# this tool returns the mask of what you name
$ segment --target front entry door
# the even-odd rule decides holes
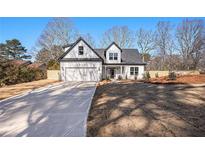
[[[110,77],[113,78],[114,78],[115,74],[115,73],[114,69],[110,69]]]

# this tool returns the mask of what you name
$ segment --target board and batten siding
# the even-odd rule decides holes
[[[142,79],[143,78],[144,70],[144,65],[126,65],[124,69],[125,73],[126,76],[127,74],[127,78],[133,80],[131,79],[135,79],[135,75],[131,75],[130,72],[130,67],[138,67],[138,74],[137,79]]]
[[[64,81],[99,81],[101,80],[102,72],[102,61],[77,61],[79,60],[73,61],[69,61],[70,58],[77,58],[81,59],[82,58],[84,59],[97,58],[99,59],[98,55],[96,55],[96,54],[84,41],[80,40],[64,57],[60,64],[61,79]],[[81,55],[79,55],[79,46],[83,46],[83,54]]]
[[[106,63],[121,63],[121,51],[114,43],[106,52]],[[118,53],[118,59],[116,60],[109,60],[109,53]]]
[[[120,76],[124,79],[128,79],[133,80],[135,79],[135,75],[131,75],[130,72],[130,67],[138,67],[138,72],[137,79],[141,79],[143,78],[144,70],[144,65],[124,65],[112,66],[111,64],[111,66],[103,67],[103,79],[106,79],[109,75],[109,67],[111,68],[114,67],[115,69],[115,77],[113,78],[118,79],[119,75]],[[122,75],[121,72],[121,66],[122,68]]]
[[[95,54],[97,53],[94,53],[90,47],[89,47],[81,40],[72,50],[68,52],[68,54],[63,58],[100,58]],[[83,46],[84,48],[84,53],[83,55],[79,55],[78,52],[78,48],[79,46]]]

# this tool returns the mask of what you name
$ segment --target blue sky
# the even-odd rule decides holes
[[[132,18],[124,17],[126,18],[116,17],[113,18],[109,17],[102,18],[98,17],[93,18],[81,17],[80,18],[74,17],[76,18],[71,18],[79,32],[83,34],[90,33],[93,37],[94,38],[96,43],[99,43],[99,41],[104,31],[105,31],[113,26],[117,26],[115,25],[121,26],[125,25],[129,27],[130,29],[135,30],[139,29],[140,28],[150,29],[154,29],[157,22],[160,21],[169,21],[174,24],[181,22],[184,18],[156,18],[158,17],[152,18],[153,17],[147,18],[143,18],[135,17],[137,18]],[[39,17],[35,18],[31,17],[22,18],[24,17],[10,18],[4,17],[6,18],[0,18],[0,42],[4,42],[6,40],[16,38],[20,40],[25,47],[29,50],[34,46],[36,41],[48,22],[52,18],[47,18]],[[199,18],[204,20],[205,18]]]

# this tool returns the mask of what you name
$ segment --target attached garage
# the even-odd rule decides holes
[[[81,38],[79,38],[76,42],[66,47],[65,50],[64,54],[59,58],[60,66],[60,72],[61,80],[66,81],[100,81],[102,77],[102,64],[103,60],[95,51],[90,45]]]
[[[61,71],[61,79],[64,81],[99,81],[101,80],[102,70],[102,62],[67,62],[65,61],[60,63]]]
[[[98,81],[100,77],[99,76],[98,69],[95,67],[66,67],[65,70],[65,80],[68,81]]]

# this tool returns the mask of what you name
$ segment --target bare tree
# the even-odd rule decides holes
[[[133,43],[134,43],[134,39],[133,32],[126,26],[118,27],[120,26],[115,26],[113,27],[105,32],[104,32],[101,42],[101,47],[106,47],[110,45],[113,41],[117,43],[121,48],[127,48],[132,47]]]
[[[55,48],[55,46],[61,47],[68,44],[73,42],[76,38],[77,36],[77,32],[73,24],[69,18],[53,18],[47,25],[45,28],[37,41],[37,43],[36,50],[39,51],[42,49],[44,49],[50,52],[51,57],[50,58],[54,59],[56,58],[55,55],[58,54],[59,50],[54,50]],[[62,49],[61,49],[60,52],[64,50]]]
[[[35,60],[38,62],[42,62],[47,64],[50,60],[56,60],[63,54],[62,47],[60,46],[53,46],[51,50],[56,52],[52,52],[44,48],[43,48],[39,51],[38,52],[35,56]]]
[[[171,33],[172,29],[170,22],[160,22],[162,21],[158,22],[157,27],[155,39],[155,43],[156,49],[157,50],[160,57],[161,57],[160,64],[160,69],[162,70],[167,69],[171,69],[171,61],[170,61],[168,66],[165,65],[167,58],[167,55],[172,55],[173,50],[174,46],[174,42],[173,42]],[[167,59],[169,60],[171,60],[172,59]]]
[[[205,50],[203,50],[201,56],[203,58],[201,58],[197,67],[198,69],[204,72],[205,72]]]
[[[92,36],[88,33],[84,35],[82,35],[82,36],[88,44],[92,46],[94,49],[96,46],[96,44]]]
[[[154,38],[154,33],[151,31],[147,31],[143,29],[139,29],[141,30],[137,31],[136,36],[137,43],[138,49],[139,49],[141,54],[142,54],[143,62],[145,62],[145,57],[146,55],[150,55],[150,52],[155,49]]]
[[[51,59],[51,55],[49,51],[43,48],[43,49],[40,50],[36,55],[35,60],[38,62],[42,62],[47,64],[52,58]]]
[[[182,56],[183,60],[183,65],[184,69],[196,69],[196,68],[202,57],[202,55],[205,49],[205,43],[204,26],[204,22],[201,20],[188,20],[186,19],[179,24],[177,28],[177,32],[176,35],[178,43],[178,48]]]

